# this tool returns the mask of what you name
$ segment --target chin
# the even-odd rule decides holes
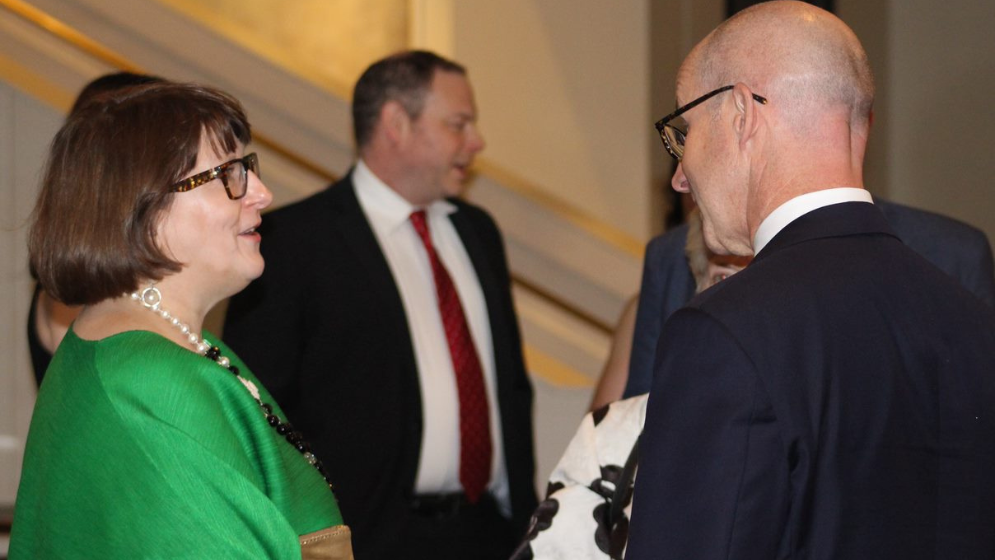
[[[244,279],[244,284],[239,290],[243,289],[246,286],[252,281],[260,277],[265,269],[265,264],[260,255],[253,261],[245,264],[242,268],[232,272],[232,276],[237,276]]]
[[[258,278],[263,274],[265,267],[264,263],[260,262],[258,266],[253,269],[247,276],[249,282]]]
[[[245,273],[239,274],[237,275],[233,273],[231,275],[231,280],[228,286],[228,294],[224,297],[230,297],[244,290],[254,280],[261,276],[262,272],[261,266],[257,271],[251,272],[246,271]]]
[[[223,298],[229,298],[241,292],[246,288],[247,288],[251,281],[248,280],[237,283],[232,283],[227,291],[223,296]]]

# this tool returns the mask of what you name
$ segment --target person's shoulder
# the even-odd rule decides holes
[[[268,265],[290,266],[313,253],[317,244],[326,243],[332,236],[322,234],[333,230],[339,222],[334,216],[348,206],[348,197],[355,199],[351,181],[348,176],[326,188],[303,199],[270,211],[263,215],[259,230],[262,240],[260,249]],[[358,201],[354,206],[359,213]]]
[[[155,333],[147,331],[126,331],[89,344],[94,344],[94,364],[100,373],[105,386],[112,388],[120,383],[131,384],[131,379],[140,378],[145,385],[161,383],[180,383],[182,377],[189,376],[194,380],[199,379],[201,374],[217,366],[205,358]]]
[[[109,395],[133,399],[161,402],[170,402],[170,398],[178,399],[174,402],[203,397],[216,398],[217,386],[227,381],[226,377],[234,377],[213,361],[152,332],[146,331],[128,331],[102,340],[94,344],[94,364],[103,386]]]
[[[648,392],[628,398],[612,402],[589,413],[590,419],[595,428],[603,428],[610,432],[620,429],[625,426],[635,429],[636,435],[641,429],[645,418]]]
[[[457,211],[474,220],[495,224],[495,221],[489,212],[483,208],[461,198],[452,197],[445,200],[455,206]]]
[[[689,226],[685,223],[672,228],[665,232],[652,238],[647,244],[646,251],[646,256],[647,260],[652,259],[676,258],[683,261]]]
[[[272,228],[286,224],[300,224],[316,218],[327,217],[329,210],[341,204],[342,199],[353,192],[352,188],[351,175],[347,176],[323,189],[304,198],[274,209],[264,214],[263,219],[263,228]]]
[[[225,368],[211,360],[152,332],[144,331],[130,331],[113,336],[96,343],[94,354],[94,366],[107,401],[122,416],[155,418],[159,421],[178,426],[190,422],[189,414],[195,410],[202,422],[222,422],[226,411],[231,405],[232,397],[245,390],[234,376]]]
[[[755,320],[766,320],[773,305],[783,309],[782,302],[790,302],[811,297],[813,285],[800,282],[796,268],[792,267],[792,259],[777,259],[769,259],[754,261],[742,270],[731,276],[694,295],[681,311],[685,310],[700,313],[721,325],[746,319],[749,323]],[[820,278],[820,284],[832,285],[832,279]],[[806,258],[810,255],[801,255]]]
[[[988,246],[988,241],[983,231],[971,225],[948,216],[925,210],[877,198],[874,203],[879,207],[891,226],[895,229],[901,239],[907,242],[909,237],[916,238],[928,236],[936,238],[936,242]]]
[[[474,230],[482,234],[488,239],[493,241],[502,239],[502,235],[499,227],[497,223],[489,212],[483,208],[467,201],[457,198],[447,198],[446,201],[455,206],[456,210],[451,219],[455,222],[460,221],[466,224],[470,224]]]

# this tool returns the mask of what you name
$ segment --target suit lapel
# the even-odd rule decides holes
[[[395,293],[397,290],[384,255],[372,229],[364,214],[356,196],[350,174],[329,189],[329,224],[337,234],[336,242],[341,244],[350,251],[360,264],[362,269],[373,282],[378,282],[375,288],[379,290],[392,289]]]
[[[341,243],[345,252],[354,257],[340,264],[347,266],[356,265],[357,272],[366,279],[365,288],[379,299],[381,317],[377,318],[382,326],[386,344],[401,351],[401,359],[398,382],[403,388],[407,411],[397,411],[402,419],[401,426],[405,433],[404,444],[405,450],[401,455],[405,464],[402,469],[406,478],[404,485],[408,492],[413,492],[420,454],[422,423],[422,413],[418,372],[406,316],[398,287],[383,252],[360,204],[356,195],[350,172],[343,180],[328,189],[329,221],[333,229],[334,243]]]
[[[493,315],[492,310],[496,309],[498,295],[500,291],[497,274],[494,270],[488,257],[489,253],[468,215],[461,206],[457,205],[457,211],[450,215],[450,219],[459,236],[472,263],[489,311],[488,316]],[[493,317],[491,321],[493,331]]]
[[[515,446],[510,439],[514,437],[514,430],[507,412],[513,408],[514,391],[512,372],[516,370],[513,364],[516,355],[521,359],[517,352],[499,350],[512,348],[521,342],[509,335],[513,332],[513,326],[508,324],[508,316],[503,310],[510,308],[511,304],[505,297],[509,288],[502,285],[502,278],[507,278],[499,270],[495,270],[493,257],[495,249],[488,246],[474,222],[472,215],[458,203],[456,212],[449,216],[471,260],[485,300],[494,351],[495,378],[497,393],[496,397],[502,424],[506,466],[510,463],[508,453],[514,453]]]

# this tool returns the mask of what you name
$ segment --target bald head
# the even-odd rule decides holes
[[[681,161],[671,183],[677,191],[692,193],[702,214],[707,247],[719,254],[750,255],[755,234],[762,221],[777,207],[801,194],[838,187],[863,187],[863,160],[867,143],[874,86],[866,54],[853,32],[834,15],[808,4],[789,0],[775,0],[750,7],[720,25],[691,51],[677,75],[678,104],[683,105],[716,90],[721,93],[681,113],[688,131]]]
[[[866,55],[858,39],[846,24],[830,13],[806,3],[787,0],[776,0],[752,6],[740,12],[719,26],[691,52],[681,69],[684,80],[691,78],[705,91],[728,84],[741,82],[775,102],[783,116],[803,127],[815,115],[827,112],[843,113],[852,127],[867,127],[874,95],[873,79]]]

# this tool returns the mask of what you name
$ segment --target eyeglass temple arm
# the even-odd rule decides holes
[[[658,120],[655,125],[658,131],[662,131],[665,125],[671,120],[690,110],[718,94],[733,88],[733,85],[728,85],[717,89],[679,108],[672,113]],[[755,93],[751,93],[753,99],[761,104],[766,105],[769,101],[765,98]]]

